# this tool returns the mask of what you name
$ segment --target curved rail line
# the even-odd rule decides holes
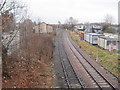
[[[64,66],[63,58],[60,51],[61,50],[60,47],[61,47],[59,43],[58,48],[59,53],[61,64],[61,65],[63,69],[64,75],[66,79],[65,78],[67,85],[68,86],[66,87],[71,88],[70,81],[69,83],[68,75],[66,71],[65,64]],[[61,42],[60,38],[58,41]]]
[[[96,69],[91,63],[89,63],[85,56],[80,53],[82,52],[79,51],[71,40],[69,36],[68,36],[66,32],[66,36],[68,43],[68,44],[71,50],[77,58],[81,64],[87,72],[98,86],[101,90],[104,88],[110,88],[111,89],[112,88],[113,90],[117,90],[116,89],[103,75],[97,70]],[[82,61],[80,59],[81,57]]]
[[[81,79],[77,74],[77,73],[73,67],[71,63],[67,54],[65,50],[64,50],[68,60],[69,60],[69,62],[72,68],[77,79],[80,85],[81,85],[81,89],[85,90],[85,86],[83,81]],[[62,46],[65,48],[63,44]]]
[[[61,51],[62,50],[64,50],[65,53],[69,62],[70,65],[74,72],[75,76],[77,80],[80,85],[79,89],[80,88],[84,90],[84,86],[81,80],[77,75],[76,72],[72,66],[70,62],[66,52],[65,52],[63,42],[62,44],[63,40],[62,42],[63,39],[62,39],[64,37],[60,36],[61,37],[63,37],[61,38],[59,38],[58,42],[59,42],[58,48],[60,59],[61,62],[60,62],[63,69],[64,74],[66,83],[68,88],[74,88],[76,87],[72,87],[71,82],[70,84],[70,79],[67,73],[67,69],[64,63],[63,58]],[[62,35],[62,34],[61,33],[61,35]],[[61,44],[60,45],[60,43],[61,43]]]

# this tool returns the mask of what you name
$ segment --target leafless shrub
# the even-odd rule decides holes
[[[8,82],[15,79],[15,83],[11,85],[12,86],[7,86],[6,83],[3,83],[3,87],[12,87],[16,84],[18,85],[16,86],[21,88],[25,87],[30,88],[36,87],[38,82],[39,82],[39,84],[44,86],[38,86],[41,87],[45,86],[43,85],[43,81],[39,81],[38,78],[42,80],[43,78],[44,82],[46,82],[45,80],[46,76],[48,77],[46,73],[48,69],[45,69],[50,65],[52,61],[53,51],[54,47],[53,46],[53,38],[52,34],[43,35],[41,34],[34,34],[33,32],[33,34],[26,36],[25,42],[21,43],[20,49],[16,51],[10,56],[8,58],[6,62],[6,66],[8,67],[4,67],[4,78],[6,79],[2,81],[5,81],[7,79]],[[16,79],[17,77],[17,81]],[[33,82],[35,83],[32,83]]]

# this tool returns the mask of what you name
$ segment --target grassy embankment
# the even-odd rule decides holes
[[[95,60],[97,55],[96,52],[97,54],[97,48],[98,50],[98,62],[111,72],[118,77],[120,77],[120,74],[118,73],[119,71],[118,70],[119,64],[118,66],[118,62],[117,58],[118,60],[117,51],[115,51],[111,53],[107,50],[104,50],[100,48],[97,46],[92,45],[89,43],[85,41],[83,41],[79,39],[79,35],[74,32],[70,32],[71,35],[74,41],[76,41],[77,44],[81,46],[81,48],[85,50],[91,57],[92,58]]]

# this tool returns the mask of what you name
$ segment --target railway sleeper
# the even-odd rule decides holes
[[[96,81],[99,83],[106,83],[103,81]]]
[[[80,84],[76,83],[77,84],[71,84],[71,87],[74,88],[81,88]]]
[[[100,78],[101,76],[97,74],[94,74],[94,77]]]
[[[107,82],[102,78],[93,78],[97,81],[102,81]]]
[[[102,87],[107,88],[112,88],[107,84],[98,84]]]
[[[110,86],[108,83],[104,82],[101,83],[99,82],[100,85],[109,85]]]

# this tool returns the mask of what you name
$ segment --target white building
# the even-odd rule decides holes
[[[75,26],[75,30],[84,31],[85,30],[85,26],[83,24],[79,24]]]
[[[91,23],[90,25],[86,26],[85,32],[93,32],[98,33],[102,31],[102,25],[97,23]]]
[[[7,47],[9,44],[8,51],[8,55],[9,55],[14,51],[18,49],[20,44],[20,35],[19,31],[16,30],[11,33],[12,32],[6,32],[2,34],[2,42],[5,47]]]

